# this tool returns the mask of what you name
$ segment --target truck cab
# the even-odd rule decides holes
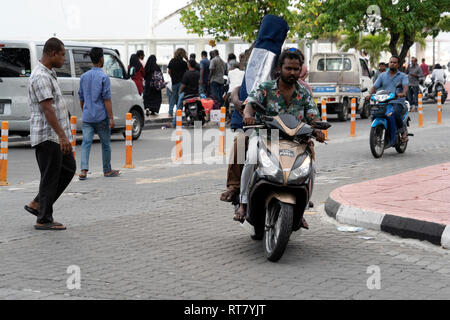
[[[340,121],[347,121],[351,112],[351,104],[352,98],[356,98],[357,102],[357,111],[364,120],[370,116],[370,105],[364,99],[373,85],[372,79],[374,74],[369,69],[366,60],[353,53],[315,53],[312,58],[310,68],[309,83],[313,90],[313,97],[319,106],[319,110],[321,110],[321,103],[325,99],[327,107],[327,114],[337,114]]]

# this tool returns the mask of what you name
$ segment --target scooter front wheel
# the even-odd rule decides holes
[[[276,262],[281,258],[287,246],[292,230],[294,210],[294,205],[285,203],[275,200],[270,203],[266,211],[266,222],[264,236],[264,249],[266,257],[269,261]]]
[[[382,126],[379,126],[371,128],[370,137],[370,148],[372,153],[375,158],[381,158],[384,152],[385,146],[385,128]]]
[[[395,147],[396,151],[400,154],[406,153],[404,152],[406,151],[408,144],[408,142],[403,142],[402,144],[401,140]]]

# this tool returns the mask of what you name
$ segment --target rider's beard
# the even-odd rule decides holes
[[[289,85],[293,85],[299,80],[294,76],[290,76],[286,77],[282,75],[281,76],[281,80],[285,83]]]

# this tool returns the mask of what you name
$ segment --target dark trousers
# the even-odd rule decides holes
[[[35,153],[41,175],[39,190],[39,192],[34,201],[39,202],[39,213],[37,222],[41,224],[49,223],[53,223],[53,205],[61,195],[70,183],[73,178],[76,171],[76,162],[72,153],[68,155],[63,154],[58,143],[46,141],[36,146]]]
[[[408,101],[411,105],[416,107],[418,106],[418,102],[419,86],[409,86],[408,93]]]
[[[222,107],[224,102],[223,99],[223,91],[224,87],[223,84],[222,84],[215,82],[211,82],[210,86],[211,92],[215,100],[219,102],[219,106]]]

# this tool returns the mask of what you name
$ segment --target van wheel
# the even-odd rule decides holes
[[[348,121],[349,115],[349,103],[348,101],[344,101],[344,103],[342,105],[342,111],[338,113],[338,119],[341,121]]]
[[[365,119],[369,118],[370,114],[370,103],[369,101],[365,101],[365,102],[360,114],[361,118],[361,119]]]
[[[132,136],[133,140],[135,140],[139,139],[143,129],[143,124],[144,120],[142,116],[137,110],[134,109],[131,111],[133,123],[132,130]]]
[[[142,132],[143,128],[143,121],[144,123],[143,116],[136,110],[134,109],[129,112],[132,114],[132,139],[134,140],[138,140]],[[126,137],[126,130],[123,130],[122,133],[123,136]]]

